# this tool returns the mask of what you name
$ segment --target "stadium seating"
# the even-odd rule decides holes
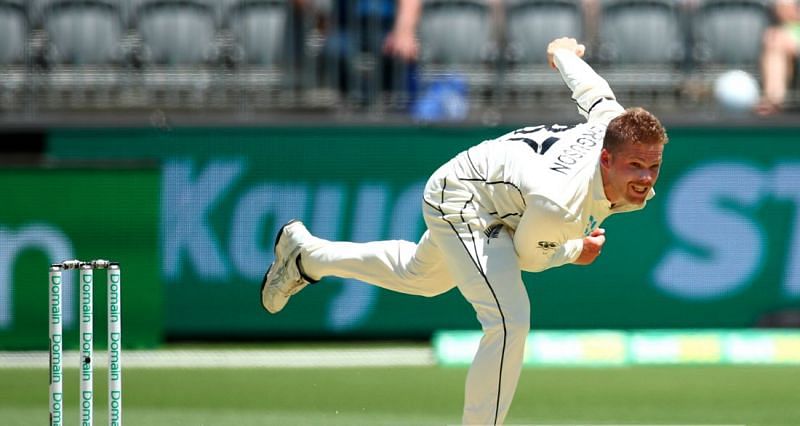
[[[234,59],[236,63],[255,65],[262,67],[274,67],[283,61],[285,35],[289,32],[287,2],[283,0],[245,0],[234,3],[226,12],[224,25],[230,32],[233,38],[235,49]]]
[[[540,65],[545,63],[547,43],[558,37],[573,37],[584,41],[584,26],[581,2],[576,0],[517,0],[508,3],[506,14],[506,19],[508,46],[508,57],[516,64],[529,64]]]
[[[37,5],[37,14],[46,42],[36,54],[46,70],[34,89],[41,108],[61,108],[108,107],[112,102],[113,92],[118,91],[123,83],[123,66],[125,59],[122,45],[126,30],[125,20],[120,2],[112,0],[38,0]]]
[[[213,7],[204,2],[180,0],[150,0],[141,2],[135,10],[134,18],[137,31],[141,38],[143,49],[143,60],[147,63],[170,66],[191,65],[202,65],[213,63],[217,57],[215,38],[217,25],[216,13]]]
[[[19,99],[28,79],[28,75],[26,71],[28,34],[30,25],[28,19],[26,3],[22,1],[13,1],[1,0],[0,5],[0,110],[11,109],[20,104]]]
[[[686,57],[686,42],[683,17],[678,2],[671,0],[606,0],[601,2],[597,53],[598,69],[607,79],[618,95],[629,101],[639,102],[634,97],[642,96],[659,97],[663,100],[673,100],[682,85],[684,74],[682,67]],[[656,100],[649,97],[648,101]]]
[[[227,63],[232,69],[225,83],[226,93],[241,99],[249,98],[255,95],[255,102],[262,104],[272,104],[269,95],[279,88],[288,73],[286,47],[287,36],[291,30],[289,3],[285,0],[237,0],[225,5],[222,15],[222,25],[228,43],[223,54]]]
[[[42,12],[42,26],[47,34],[48,42],[48,60],[57,64],[88,65],[100,65],[122,62],[121,43],[125,29],[122,15],[116,2],[99,0],[52,0]]]
[[[163,107],[177,107],[200,108],[205,106],[214,78],[218,74],[219,46],[217,40],[218,20],[218,6],[214,1],[188,0],[137,0],[132,12],[133,27],[141,41],[138,51],[138,59],[142,68],[142,86],[138,96],[143,100],[145,105],[157,105]]]
[[[498,84],[497,65],[500,58],[500,50],[496,36],[498,30],[494,25],[492,11],[485,0],[428,0],[424,5],[418,31],[420,46],[420,78],[426,82],[454,74],[465,78],[471,90],[472,97],[476,100],[480,98],[480,94],[495,90]]]
[[[769,0],[700,0],[692,11],[689,34],[692,36],[691,51],[692,66],[689,72],[690,89],[686,101],[711,100],[711,87],[719,75],[728,70],[741,69],[757,76],[760,75],[759,63],[762,46],[762,34],[770,23],[771,10]]]
[[[762,33],[770,21],[770,12],[768,3],[764,0],[701,0],[693,14],[692,31],[694,39],[693,57],[699,70],[710,72],[732,67],[743,68],[749,71],[756,71],[761,50]]]
[[[601,13],[599,59],[604,62],[616,65],[649,65],[668,66],[683,59],[684,51],[683,29],[676,2],[671,0],[607,0],[602,3]]]
[[[368,49],[356,31],[339,28],[337,32],[353,36],[353,50],[337,61],[328,60],[326,47],[340,41],[331,29],[337,22],[337,7],[318,9],[297,7],[291,0],[0,0],[0,110],[18,109],[145,108],[225,108],[326,106],[345,99],[348,106],[360,103],[353,94],[363,96],[366,104],[387,102],[404,107],[413,96],[416,83],[405,67],[380,66],[382,33],[376,32]],[[689,104],[708,101],[711,83],[721,72],[737,67],[758,76],[762,34],[770,22],[771,0],[597,0],[597,13],[585,10],[585,0],[424,0],[418,31],[419,46],[418,71],[420,86],[456,75],[456,81],[466,81],[472,106],[501,105],[526,108],[539,108],[543,97],[563,98],[565,89],[558,74],[546,66],[546,45],[553,38],[570,35],[588,44],[586,60],[608,80],[625,104],[663,102]],[[798,99],[797,78],[790,99]],[[365,24],[353,17],[352,25]],[[391,74],[392,81],[381,80]],[[313,26],[324,21],[329,25]]]
[[[25,62],[25,53],[29,26],[25,4],[23,1],[10,1],[4,0],[0,2],[0,64],[6,65],[13,64],[21,64]]]
[[[563,92],[565,88],[559,74],[550,68],[546,59],[547,44],[555,38],[567,36],[585,40],[583,9],[580,0],[517,0],[508,2],[506,13],[506,35],[507,45],[504,57],[506,61],[503,78],[504,103],[509,100],[523,105],[532,104],[540,97],[554,91]]]
[[[485,62],[492,55],[491,24],[490,11],[485,2],[475,1],[440,0],[426,2],[420,25],[420,39],[422,46],[422,60],[427,63],[441,65],[471,65]]]

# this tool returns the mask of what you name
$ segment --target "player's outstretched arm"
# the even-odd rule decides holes
[[[590,121],[601,121],[607,123],[625,109],[617,103],[613,92],[607,82],[590,67],[586,62],[581,59],[585,52],[585,46],[579,43],[573,38],[564,37],[552,41],[548,46],[547,52],[549,64],[560,72],[564,81],[572,91],[573,97],[577,104],[579,112]]]

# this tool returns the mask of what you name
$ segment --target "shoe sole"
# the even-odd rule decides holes
[[[274,257],[277,257],[276,249],[280,239],[283,235],[285,228],[290,225],[300,220],[296,219],[292,219],[281,227],[276,236],[273,249]],[[260,294],[263,302],[263,292],[266,286],[267,282],[267,278],[270,271],[274,264],[274,260],[262,278],[262,282],[260,290]],[[262,301],[262,308],[269,312],[269,311]]]

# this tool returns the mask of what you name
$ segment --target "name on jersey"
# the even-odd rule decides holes
[[[588,154],[594,151],[594,148],[601,142],[605,132],[605,128],[593,126],[588,128],[587,131],[582,134],[572,143],[563,147],[561,151],[554,155],[552,162],[550,165],[550,170],[566,175],[571,171],[572,167]]]

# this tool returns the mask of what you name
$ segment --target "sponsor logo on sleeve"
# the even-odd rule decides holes
[[[541,250],[545,251],[549,251],[554,250],[558,247],[558,243],[549,241],[538,241],[538,246]]]

